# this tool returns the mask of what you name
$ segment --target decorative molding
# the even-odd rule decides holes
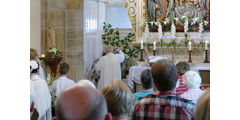
[[[136,19],[137,13],[137,1],[139,0],[127,0],[125,3],[125,8],[127,8],[128,15],[133,29],[135,34],[136,34],[136,23],[137,19],[136,21],[137,17]],[[136,41],[136,37],[135,36],[134,41]]]

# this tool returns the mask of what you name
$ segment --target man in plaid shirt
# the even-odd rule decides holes
[[[195,109],[194,104],[189,100],[182,98],[178,95],[176,94],[175,89],[178,78],[176,67],[171,61],[165,60],[159,60],[152,65],[152,76],[154,80],[155,85],[158,89],[159,90],[136,101],[135,106],[132,117],[132,120],[189,120],[193,118],[193,110]]]

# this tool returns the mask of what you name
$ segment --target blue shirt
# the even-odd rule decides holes
[[[139,92],[134,94],[134,101],[138,100],[140,98],[148,95],[154,92],[155,91],[141,91]]]

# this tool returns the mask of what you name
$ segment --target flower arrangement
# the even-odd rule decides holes
[[[49,59],[57,57],[61,57],[64,55],[62,53],[55,48],[49,48],[47,55],[47,56],[42,60],[46,63]]]
[[[176,52],[176,28],[174,23],[177,21],[179,21],[179,18],[174,18],[173,15],[169,18],[166,18],[164,22],[165,26],[166,25],[171,23],[171,40],[172,40],[169,44],[169,46],[173,46],[174,48],[174,52]]]
[[[149,28],[148,23],[149,25],[149,20],[147,19],[143,19],[141,23],[143,25],[145,25],[144,32],[147,33],[149,32]]]
[[[187,16],[182,16],[182,19],[184,19],[184,36],[187,37],[188,30],[189,22],[189,17]]]
[[[51,70],[51,72],[55,78],[57,71],[57,66],[60,62],[61,61],[63,56],[62,52],[58,51],[56,48],[49,48],[47,55],[43,60],[45,64],[46,62],[47,66],[48,64]]]
[[[199,23],[199,29],[198,29],[200,40],[200,44],[203,52],[204,50],[204,43],[203,39],[204,25],[206,26],[208,23],[208,21],[203,20],[203,17],[196,17],[192,19],[192,21],[191,25],[193,25]]]
[[[160,45],[162,49],[163,46],[163,42],[164,42],[162,38],[163,37],[162,24],[162,20],[160,18],[157,20],[158,21],[154,23],[157,25],[158,25],[158,34],[160,41]]]
[[[182,42],[185,46],[185,50],[187,51],[188,39],[187,40],[189,27],[189,22],[190,20],[188,16],[182,16],[182,19],[184,19],[184,40],[181,41],[181,44]]]

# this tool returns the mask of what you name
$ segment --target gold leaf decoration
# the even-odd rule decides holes
[[[133,29],[135,34],[136,34],[136,12],[137,14],[136,10],[137,10],[136,6],[137,0],[127,0],[125,3],[125,8],[127,9],[128,15],[129,18]],[[135,36],[133,40],[134,41],[136,41],[136,36]]]

